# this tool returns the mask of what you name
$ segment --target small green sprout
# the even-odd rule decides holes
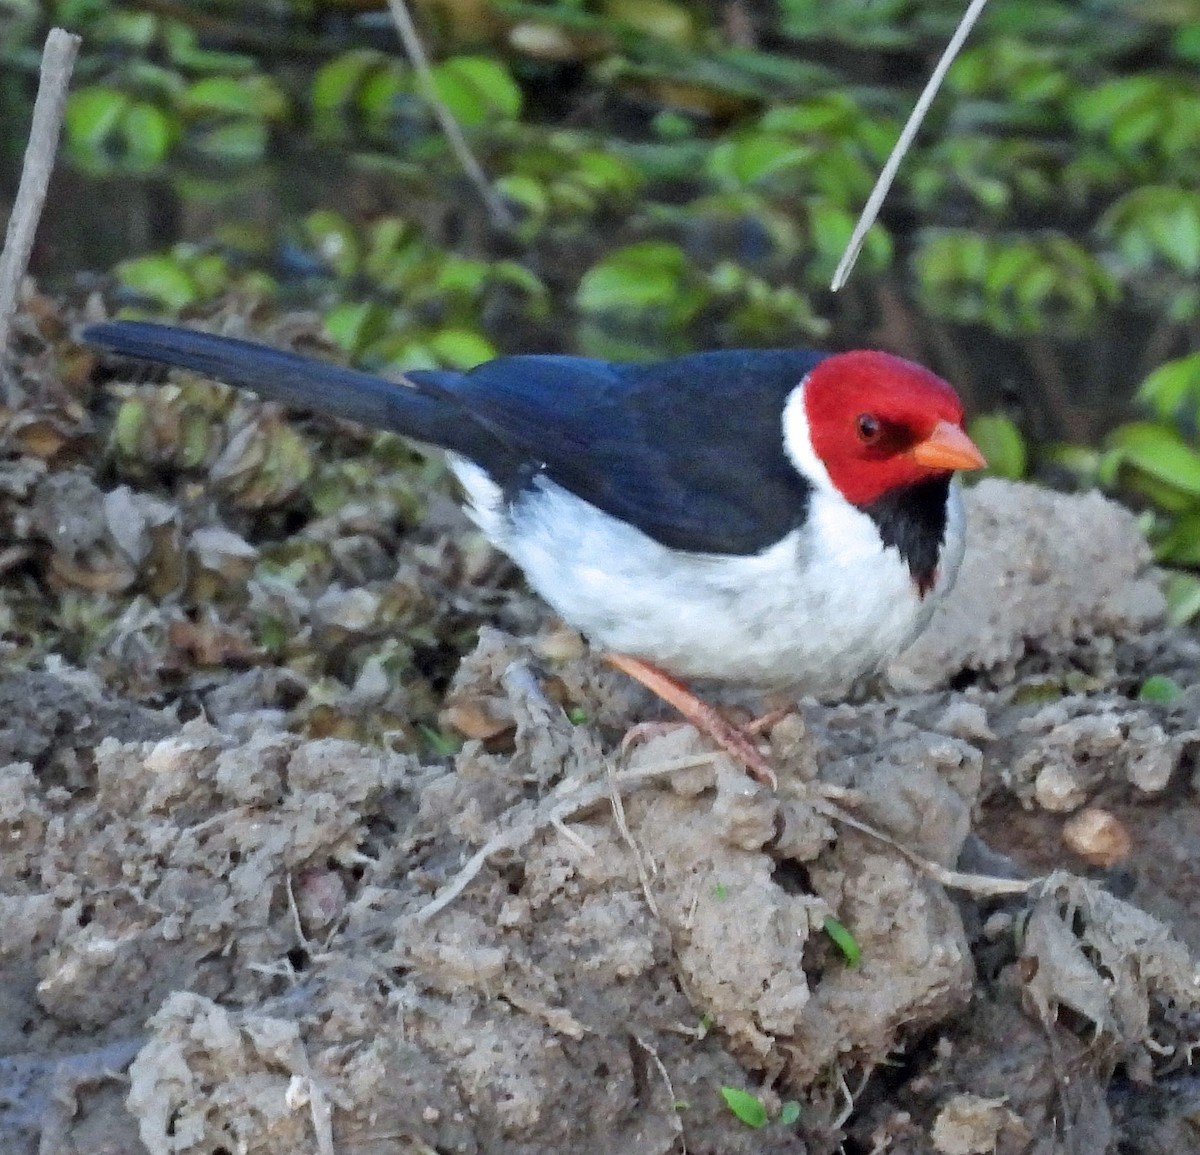
[[[421,724],[419,730],[434,754],[440,756],[450,756],[455,754],[462,748],[462,741],[458,736],[441,732],[427,725]]]
[[[827,916],[824,921],[823,928],[825,932],[839,949],[843,955],[847,965],[852,967],[858,965],[861,959],[861,950],[853,935],[843,924],[831,916]]]
[[[724,901],[728,896],[728,887],[723,883],[718,883],[713,886],[712,891],[713,897],[719,901]]]
[[[787,1100],[783,1102],[777,1121],[781,1126],[791,1126],[797,1122],[801,1114],[801,1107],[800,1103],[794,1100]]]
[[[588,720],[588,714],[584,708],[577,706],[566,711],[568,720],[574,725],[584,725]]]
[[[1169,676],[1161,675],[1152,675],[1143,682],[1138,693],[1138,700],[1158,704],[1168,704],[1178,698],[1183,691],[1177,682]]]
[[[720,1090],[725,1103],[736,1117],[745,1125],[757,1129],[762,1128],[768,1120],[766,1108],[758,1097],[744,1090],[723,1085]]]

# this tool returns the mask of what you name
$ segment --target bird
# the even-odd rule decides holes
[[[918,363],[878,350],[743,349],[694,353],[656,362],[623,363],[562,354],[503,355],[465,371],[419,368],[392,379],[233,337],[151,322],[119,320],[90,325],[81,334],[83,342],[111,354],[193,371],[279,402],[401,434],[442,451],[463,492],[467,512],[490,542],[515,562],[534,591],[619,669],[661,697],[761,782],[774,787],[775,773],[753,736],[688,687],[698,680],[834,697],[911,645],[953,584],[965,549],[965,517],[957,473],[985,467],[985,458],[965,430],[963,405],[952,386]]]

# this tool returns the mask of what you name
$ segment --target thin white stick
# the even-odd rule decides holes
[[[900,163],[910,147],[931,104],[946,74],[986,4],[988,0],[972,0],[913,109],[879,176],[832,278],[831,289],[834,293],[844,286],[860,253],[867,233],[875,221],[892,184]]]
[[[945,868],[934,862],[923,858],[893,838],[872,826],[856,819],[839,806],[815,799],[812,804],[816,812],[858,831],[871,838],[895,849],[920,871],[945,887],[962,891],[981,897],[994,897],[1026,894],[1045,883],[1045,878],[1013,879],[965,873]]]
[[[438,95],[430,63],[405,0],[388,0],[389,9],[406,53],[416,73],[426,98],[464,172],[476,187],[493,221],[501,226],[510,227],[514,224],[513,218],[504,202],[493,189],[485,172],[473,153],[454,115]]]
[[[44,45],[39,83],[19,185],[8,223],[3,250],[0,254],[0,361],[6,353],[12,319],[15,313],[21,283],[27,269],[58,146],[68,87],[81,38],[60,28],[52,28]]]

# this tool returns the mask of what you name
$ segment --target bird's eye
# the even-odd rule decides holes
[[[859,438],[865,445],[872,445],[878,442],[883,432],[883,426],[879,419],[868,413],[857,416],[856,425]]]

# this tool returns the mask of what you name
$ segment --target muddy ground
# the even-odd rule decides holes
[[[684,728],[621,749],[626,730],[663,713],[549,616],[455,510],[445,478],[394,440],[311,418],[285,425],[278,411],[193,380],[101,366],[68,340],[77,316],[36,297],[21,322],[0,466],[0,645],[0,1153],[45,1155],[551,1152],[1162,1153],[1200,1150],[1200,1084],[1190,1060],[1200,1037],[1200,803],[1200,642],[1163,624],[1163,598],[1133,516],[1097,496],[1065,496],[989,480],[969,494],[972,537],[961,581],[923,641],[848,704],[803,701],[770,732],[780,789],[767,793]],[[280,343],[309,346],[313,321],[292,317],[266,333]],[[754,1094],[765,1118],[738,1119],[721,1089]],[[730,690],[732,711],[779,705]]]

